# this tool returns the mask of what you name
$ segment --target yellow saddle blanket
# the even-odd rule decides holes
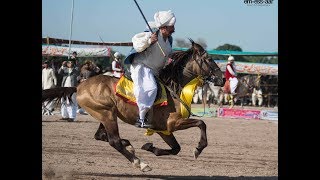
[[[133,82],[124,76],[122,76],[118,82],[117,84],[116,82],[115,89],[116,95],[122,98],[128,103],[136,105],[136,99],[133,92]],[[159,89],[159,85],[156,99],[154,103],[154,105],[157,105],[162,106],[167,105],[167,96],[166,91],[163,85],[164,84],[159,83],[161,88],[161,92]],[[160,92],[161,94],[161,95],[159,94]]]

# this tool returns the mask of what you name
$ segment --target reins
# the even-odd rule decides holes
[[[190,115],[193,116],[198,117],[202,117],[204,116],[199,116],[192,113],[191,110],[187,104],[182,100],[181,99],[172,89],[172,88],[167,85],[157,76],[155,76],[171,93],[187,110],[189,113],[189,117]],[[220,69],[219,67],[215,68],[215,69],[210,66],[203,58],[200,58],[201,63],[198,62],[198,61],[193,58],[193,54],[192,56],[192,59],[196,62],[200,69],[200,75],[201,73],[201,72],[205,72],[204,67],[203,69],[202,65],[204,62],[207,66],[207,67],[211,69],[210,74],[208,77],[200,76],[204,82],[206,78],[207,80],[209,76],[210,78],[211,77],[211,72],[214,76],[217,70],[221,70]],[[196,77],[197,75],[191,71],[187,69],[185,68],[187,67],[183,67],[183,72],[187,72],[189,76],[187,77],[192,77],[192,76]],[[205,52],[201,55],[202,56]]]

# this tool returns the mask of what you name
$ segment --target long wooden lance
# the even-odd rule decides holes
[[[149,29],[152,34],[153,32],[150,26],[143,13],[140,7],[136,1],[137,0],[134,0],[134,1],[138,8],[143,18]],[[161,51],[164,57],[166,57],[166,55],[163,50],[158,41],[157,40],[157,44]]]

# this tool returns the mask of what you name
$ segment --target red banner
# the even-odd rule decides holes
[[[233,109],[225,108],[219,108],[218,111],[218,117],[225,117],[236,118],[253,119],[260,119],[260,115],[261,111],[259,110],[240,109],[236,109],[232,108]]]

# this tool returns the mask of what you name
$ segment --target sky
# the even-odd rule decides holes
[[[176,15],[175,33],[172,34],[173,38],[185,39],[190,38],[197,42],[198,39],[203,39],[207,45],[207,50],[211,50],[226,43],[238,46],[244,51],[267,52],[278,52],[278,0],[268,0],[272,3],[267,5],[266,0],[262,0],[260,6],[252,1],[251,5],[244,3],[244,0],[142,0],[136,0],[148,22],[153,20],[154,12],[171,10]],[[146,29],[146,24],[138,8],[133,0],[74,0],[73,13],[72,33],[71,40],[102,42],[101,39],[105,42],[131,42],[132,37],[136,34]],[[42,37],[48,36],[54,38],[70,39],[72,9],[72,0],[42,0]],[[131,47],[127,47],[111,46],[112,50],[117,51],[125,55],[129,53]],[[253,0],[256,2],[260,0]]]

